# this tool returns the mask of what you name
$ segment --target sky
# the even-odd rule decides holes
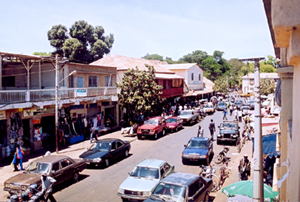
[[[115,40],[110,54],[140,58],[147,54],[156,54],[176,60],[196,50],[206,51],[211,56],[215,50],[223,51],[226,59],[274,56],[274,50],[263,5],[263,0],[109,0],[45,0],[41,1],[35,0],[0,0],[1,5],[0,20],[0,52],[5,52],[31,55],[35,52],[50,52],[55,51],[47,37],[47,32],[55,25],[61,24],[69,29],[76,21],[83,20],[93,26],[103,26],[105,30],[105,35],[112,33]]]

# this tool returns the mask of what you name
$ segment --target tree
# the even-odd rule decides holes
[[[180,62],[195,63],[197,63],[200,67],[202,62],[202,61],[206,59],[208,56],[207,52],[199,50],[195,50],[197,51],[193,51],[190,55],[190,53],[186,55],[185,55],[181,58],[179,60]]]
[[[67,35],[67,27],[60,25],[53,26],[51,30],[48,31],[48,39],[51,45],[57,49],[54,54],[58,53],[62,56],[68,57],[71,62],[86,63],[90,63],[96,60],[101,59],[104,55],[109,53],[111,49],[114,42],[114,37],[112,33],[108,36],[104,36],[105,32],[103,26],[98,26],[94,27],[86,22],[87,21],[76,21],[74,25],[71,26],[69,33],[70,39]]]
[[[158,111],[159,107],[159,103],[161,103],[162,86],[158,85],[155,81],[154,66],[147,66],[148,71],[140,71],[136,66],[136,69],[129,69],[125,72],[123,77],[122,82],[117,84],[117,87],[121,89],[119,95],[119,102],[127,111],[129,117],[138,112],[146,115],[149,114],[153,114]]]
[[[147,52],[146,56],[142,57],[142,58],[150,60],[158,60],[163,61],[163,56],[157,54],[153,54],[149,55]]]
[[[213,81],[214,81],[219,77],[222,75],[221,66],[216,60],[214,60],[213,56],[209,56],[201,62],[201,65],[204,70],[205,70],[204,75],[207,78]]]
[[[261,95],[267,95],[275,92],[275,84],[273,80],[269,78],[264,78],[266,79],[260,79],[260,91]]]
[[[237,59],[232,59],[228,61],[228,63],[230,67],[230,77],[229,82],[230,86],[236,85],[240,87],[242,83],[241,77],[244,76],[241,71],[241,69],[243,66],[245,64]]]
[[[276,68],[272,65],[268,64],[261,64],[260,67],[260,72],[263,73],[261,72],[268,73],[272,73],[277,72]]]
[[[228,87],[227,79],[225,77],[221,77],[214,81],[215,85],[213,86],[213,90],[216,92],[227,93],[227,90],[229,86]]]

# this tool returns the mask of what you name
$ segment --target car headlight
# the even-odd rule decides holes
[[[207,155],[200,155],[200,158],[207,158]]]
[[[22,191],[25,191],[29,188],[25,185],[22,185],[21,187]]]
[[[9,183],[5,183],[5,185],[3,185],[7,188],[10,188],[10,184]]]
[[[118,189],[118,193],[124,194],[124,189],[120,188]]]
[[[139,132],[141,132],[141,129],[138,129]]]
[[[144,191],[143,194],[143,196],[145,196],[149,197],[152,193],[151,191]]]
[[[182,153],[183,158],[184,157],[188,157],[188,154]]]
[[[97,162],[97,163],[101,162],[101,158],[99,157],[94,159],[93,158],[93,162]]]
[[[175,126],[168,126],[171,128],[175,128]]]

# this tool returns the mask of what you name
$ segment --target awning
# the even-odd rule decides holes
[[[278,155],[278,152],[276,150],[276,143],[277,133],[272,134],[266,135],[262,137],[263,153],[263,154],[274,155]],[[253,145],[253,150],[254,148],[254,139],[252,139]]]
[[[155,78],[158,79],[184,79],[184,78],[175,74],[167,74],[155,73]]]

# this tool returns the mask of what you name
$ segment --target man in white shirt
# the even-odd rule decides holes
[[[57,181],[55,179],[47,175],[47,173],[43,173],[41,177],[42,185],[42,191],[45,195],[44,194],[45,201],[48,201],[49,198],[51,202],[56,202],[56,201],[52,194],[52,188],[53,184]]]

